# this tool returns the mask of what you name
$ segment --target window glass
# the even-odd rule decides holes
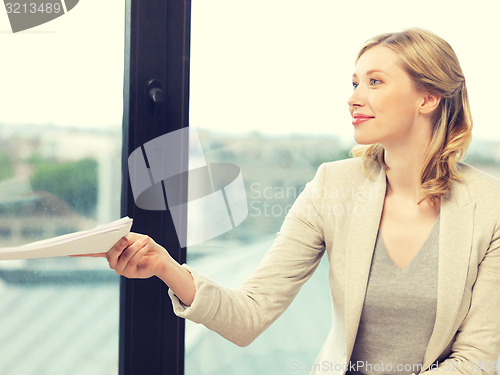
[[[290,206],[321,163],[346,157],[353,143],[351,120],[346,101],[352,90],[351,80],[355,57],[365,40],[378,34],[415,26],[429,29],[447,40],[457,53],[467,80],[475,127],[469,162],[500,178],[500,131],[488,115],[491,104],[500,101],[500,93],[484,76],[484,68],[500,57],[494,46],[499,30],[494,16],[500,9],[500,3],[489,0],[483,9],[468,2],[444,1],[438,2],[425,0],[408,11],[407,5],[397,1],[344,1],[316,0],[306,3],[294,0],[257,1],[219,0],[192,0],[192,24],[190,124],[196,128],[207,163],[227,162],[237,165],[241,170],[248,200],[248,215],[244,222],[233,230],[210,240],[188,248],[188,264],[225,286],[236,287],[253,271],[269,248]],[[328,263],[324,258],[315,274],[304,286],[288,310],[260,337],[247,348],[239,348],[204,327],[186,321],[186,375],[273,373],[271,374],[308,373],[330,329],[331,305],[328,287]],[[191,165],[199,165],[199,154],[191,154]]]
[[[0,114],[0,247],[15,246],[94,227],[120,217],[121,165],[121,128],[123,91],[124,1],[79,1],[47,2],[64,5],[64,13],[51,21],[38,26],[14,33],[9,22],[8,8],[0,7],[0,36],[2,48],[2,67],[0,71],[0,100],[2,107]],[[14,375],[39,374],[63,375],[72,374],[118,374],[119,277],[109,270],[104,259],[59,257],[55,258],[0,261],[0,373]],[[47,6],[36,10],[49,16]]]

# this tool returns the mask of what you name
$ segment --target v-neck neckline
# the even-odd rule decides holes
[[[399,267],[395,262],[389,253],[380,230],[379,229],[380,245],[383,249],[382,253],[387,257],[393,267],[392,268],[399,274],[407,273],[410,270],[414,268],[419,259],[425,254],[425,250],[433,244],[437,237],[436,232],[439,227],[440,217],[440,213],[435,221],[432,228],[423,244],[407,265],[403,267]]]

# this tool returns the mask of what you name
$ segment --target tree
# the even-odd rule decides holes
[[[33,162],[35,170],[31,179],[31,183],[33,190],[44,191],[52,194],[56,196],[67,203],[77,212],[87,216],[94,214],[96,208],[98,183],[97,178],[97,163],[95,159],[88,158],[73,162],[56,162],[45,159],[36,158]]]
[[[12,161],[10,157],[7,153],[4,153],[0,154],[0,181],[13,177],[14,174],[13,169],[13,165]]]

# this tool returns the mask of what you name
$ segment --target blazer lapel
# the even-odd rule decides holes
[[[439,357],[455,334],[457,329],[456,319],[464,293],[472,245],[473,223],[475,204],[471,201],[467,190],[463,183],[453,183],[449,198],[443,198],[441,203],[440,220],[439,249],[438,282],[437,311],[435,325],[424,358],[423,370],[428,367]]]
[[[382,168],[373,181],[368,178],[360,188],[353,201],[353,212],[357,213],[351,216],[347,240],[345,264],[345,284],[344,317],[347,358],[350,358],[353,349],[363,305],[372,258],[377,236],[383,206],[386,188],[386,177],[385,172]]]
[[[475,205],[470,199],[467,189],[462,183],[454,183],[448,197],[442,199],[440,217],[438,284],[437,310],[435,325],[424,358],[423,370],[430,366],[444,350],[456,332],[456,319],[464,293],[472,244],[473,220]],[[352,215],[349,227],[346,256],[345,275],[344,317],[347,358],[351,356],[358,328],[366,291],[373,253],[381,217],[386,189],[386,172],[382,169],[374,181],[367,179],[356,196],[353,203],[356,210],[363,206],[363,215]]]

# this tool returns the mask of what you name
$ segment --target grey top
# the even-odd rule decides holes
[[[389,255],[379,231],[376,243],[363,307],[358,331],[350,363],[351,367],[349,373],[371,375],[396,375],[417,374],[421,369],[423,359],[435,322],[437,303],[439,227],[439,216],[428,237],[422,247],[410,263],[404,268],[398,267]]]

